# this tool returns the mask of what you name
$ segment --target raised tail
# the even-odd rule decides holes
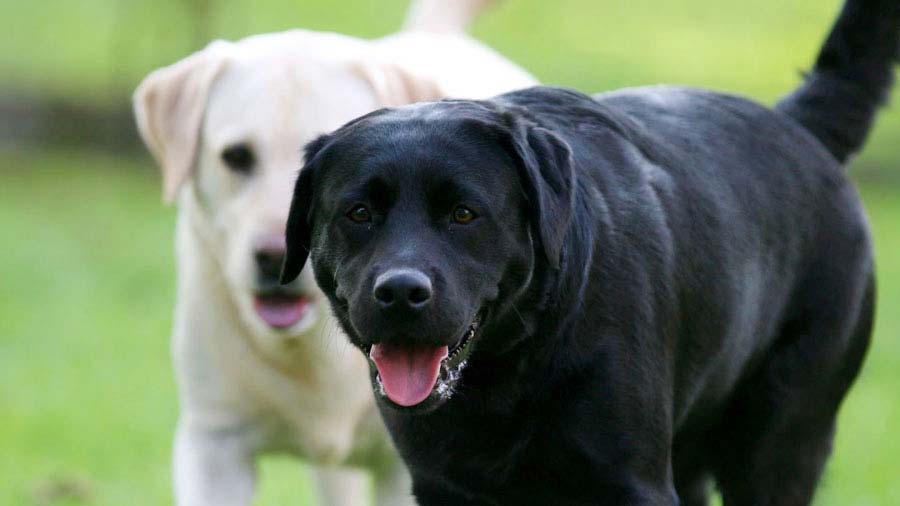
[[[497,2],[497,0],[414,0],[408,12],[404,26],[404,30],[415,30],[442,33],[466,31],[473,21],[486,7]]]
[[[846,0],[843,10],[823,46],[813,69],[799,88],[779,102],[775,108],[790,116],[810,131],[843,164],[864,145],[879,108],[887,102],[895,75],[895,66],[900,56],[900,0]]]

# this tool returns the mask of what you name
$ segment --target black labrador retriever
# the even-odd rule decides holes
[[[861,365],[869,340],[873,311],[873,257],[866,216],[841,164],[862,146],[878,107],[888,98],[900,41],[900,12],[894,0],[849,0],[804,85],[772,110],[735,96],[675,87],[633,89],[590,97],[567,90],[538,87],[483,101],[449,101],[382,110],[356,120],[308,145],[289,217],[284,281],[295,278],[311,254],[317,280],[352,342],[371,358],[373,383],[385,421],[413,476],[415,495],[422,505],[706,505],[710,478],[715,479],[728,505],[808,505],[830,449],[838,408]]]

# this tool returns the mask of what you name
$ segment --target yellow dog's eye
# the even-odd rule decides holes
[[[248,174],[252,169],[255,163],[255,157],[251,148],[246,144],[235,144],[224,149],[220,156],[229,169],[237,173]]]
[[[353,221],[357,223],[367,223],[371,221],[371,214],[369,210],[366,206],[362,205],[357,205],[348,213],[348,217]]]
[[[476,216],[474,212],[468,208],[464,206],[460,205],[455,208],[453,212],[453,220],[457,223],[461,224],[465,224],[469,223],[474,220]]]

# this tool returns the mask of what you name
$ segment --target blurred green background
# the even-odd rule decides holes
[[[160,205],[159,178],[150,160],[135,141],[128,110],[130,92],[146,73],[201,48],[211,38],[235,39],[254,33],[299,27],[373,37],[387,34],[400,26],[407,0],[45,0],[28,2],[0,1],[0,280],[0,505],[170,505],[169,452],[177,408],[168,347],[174,284],[172,232],[175,210]],[[553,0],[507,0],[476,23],[472,33],[544,80],[590,92],[654,83],[679,83],[732,91],[769,103],[798,84],[839,7],[839,0]],[[861,378],[844,405],[835,450],[816,503],[820,506],[900,505],[900,234],[900,112],[893,107],[881,116],[875,135],[852,169],[873,220],[879,260],[879,308],[874,345]],[[313,496],[303,466],[287,458],[264,458],[259,505],[308,504]]]

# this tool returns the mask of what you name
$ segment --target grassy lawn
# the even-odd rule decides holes
[[[73,153],[54,153],[38,155],[0,154],[0,226],[6,238],[0,260],[0,447],[0,505],[20,506],[81,505],[162,505],[170,503],[169,457],[170,441],[177,411],[168,347],[174,285],[172,234],[174,211],[161,206],[157,176],[148,162]],[[285,498],[310,498],[305,474],[299,465],[284,458],[265,461],[262,505],[285,505]]]
[[[0,258],[0,463],[0,504],[13,506],[100,505],[162,505],[170,503],[169,453],[176,408],[168,346],[174,282],[172,251],[173,210],[161,207],[157,175],[147,161],[69,152],[24,153],[0,152],[0,227],[6,239]],[[900,311],[900,200],[890,188],[866,187],[863,193],[874,224],[880,260],[880,307],[874,347],[864,373],[843,411],[836,451],[817,504],[821,506],[886,506],[900,504],[897,458],[900,453],[896,422],[900,417]],[[307,504],[312,495],[305,471],[295,462],[282,457],[264,460],[261,505]]]

